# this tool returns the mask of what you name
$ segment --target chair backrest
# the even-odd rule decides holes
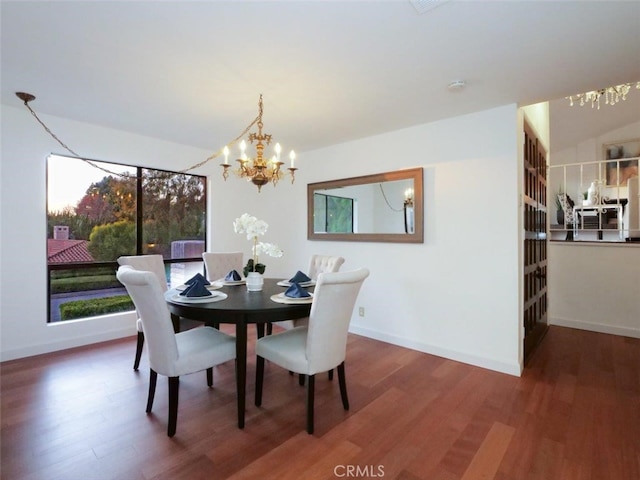
[[[235,270],[242,275],[243,265],[243,252],[237,252],[224,253],[220,252],[204,252],[202,255],[205,265],[207,277],[208,280],[213,281],[218,280],[225,277],[231,270]]]
[[[629,237],[640,237],[640,177],[636,176],[628,179],[627,183],[628,189],[628,203],[626,207],[628,210],[628,217],[629,221],[628,223]]]
[[[320,255],[315,254],[311,256],[307,275],[315,281],[320,273],[338,272],[345,260],[343,257],[336,256]]]
[[[318,276],[314,292],[314,297],[309,318],[306,352],[310,374],[331,370],[345,360],[348,329],[358,294],[364,281],[369,276],[369,270],[362,268],[355,271],[323,273]]]
[[[137,270],[127,264],[119,268],[116,274],[117,278],[125,287],[135,306],[143,326],[145,338],[147,345],[150,368],[162,375],[173,376],[174,364],[178,357],[178,349],[170,316],[163,293],[157,280],[154,272]]]
[[[168,290],[167,281],[163,256],[158,254],[153,254],[151,255],[127,256],[122,256],[117,259],[119,266],[127,265],[132,267],[137,270],[153,272],[160,284],[163,293]]]
[[[563,210],[564,214],[565,222],[565,226],[571,225],[576,223],[576,221],[573,209],[573,202],[570,198],[566,193],[558,193],[558,200]]]

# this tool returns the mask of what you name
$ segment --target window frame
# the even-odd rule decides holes
[[[145,179],[142,175],[143,170],[154,172],[159,172],[177,175],[187,175],[201,179],[203,188],[204,219],[207,219],[208,207],[208,199],[207,176],[136,165],[128,165],[123,163],[97,160],[90,160],[90,163],[116,165],[135,169],[136,181],[136,213],[135,217],[136,235],[135,255],[144,255],[144,228],[140,228],[144,225],[144,206],[142,201],[143,195],[143,184]],[[111,261],[56,263],[52,264],[47,260],[46,278],[47,292],[47,325],[54,325],[62,322],[51,322],[51,315],[52,300],[51,295],[51,275],[53,271],[70,270],[81,270],[105,267],[109,267],[117,271],[118,265],[117,260]],[[52,156],[67,158],[71,160],[86,161],[84,159],[51,153],[47,158],[46,191],[46,218],[48,224],[49,216],[48,204],[49,184],[49,160]],[[204,265],[202,257],[168,258],[163,257],[164,266],[179,263],[191,263],[200,262]],[[207,232],[207,224],[205,220],[203,228],[203,236],[206,246]],[[45,241],[49,239],[49,229],[47,225]],[[83,320],[92,317],[84,317],[76,320]]]

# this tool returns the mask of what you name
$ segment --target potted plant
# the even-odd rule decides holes
[[[267,223],[245,213],[233,222],[235,233],[246,233],[247,239],[253,241],[252,252],[252,256],[248,261],[243,270],[243,274],[247,279],[247,289],[251,291],[257,291],[262,290],[263,280],[262,275],[267,267],[263,264],[258,262],[258,254],[263,253],[273,257],[282,257],[283,252],[277,245],[269,243],[258,242],[258,237],[265,234],[268,227]]]

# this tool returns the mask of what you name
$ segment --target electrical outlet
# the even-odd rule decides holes
[[[365,315],[365,308],[363,307],[359,307],[359,315],[360,317],[364,317]]]

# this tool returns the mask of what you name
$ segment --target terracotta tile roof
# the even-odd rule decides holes
[[[88,241],[84,240],[63,240],[47,239],[48,263],[90,262],[95,261],[87,249]]]

